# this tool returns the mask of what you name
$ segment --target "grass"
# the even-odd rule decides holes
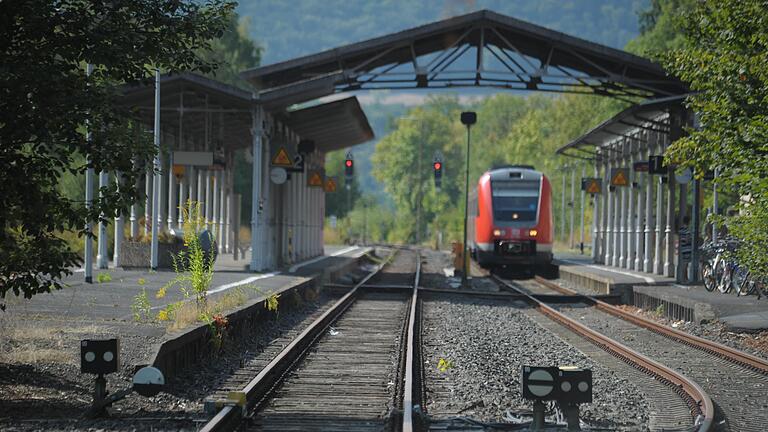
[[[110,273],[108,272],[101,272],[97,274],[97,278],[96,278],[98,283],[105,283],[110,282],[112,281],[112,277]]]
[[[166,319],[160,321],[168,321],[167,330],[172,332],[185,328],[197,323],[202,322],[199,310],[197,304],[193,301],[188,301],[175,305],[170,312],[166,312]],[[208,299],[208,305],[212,315],[225,312],[236,308],[245,304],[248,299],[248,294],[242,289],[236,288],[214,299]],[[158,312],[158,319],[162,316],[163,311]]]

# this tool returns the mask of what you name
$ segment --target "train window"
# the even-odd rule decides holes
[[[494,220],[501,221],[507,221],[532,222],[536,220],[539,198],[539,181],[497,181],[492,183],[492,203]]]

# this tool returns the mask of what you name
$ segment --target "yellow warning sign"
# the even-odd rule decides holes
[[[272,165],[280,166],[285,167],[293,167],[293,161],[292,161],[284,147],[280,147],[278,151],[272,159]]]
[[[599,179],[591,178],[587,178],[589,179],[584,179],[586,180],[586,184],[585,191],[590,194],[600,194],[601,192],[601,183]]]
[[[624,187],[629,185],[629,168],[613,168],[611,174],[611,185],[616,186],[622,186]]]
[[[324,183],[323,184],[323,179],[319,172],[315,171],[312,171],[309,176],[308,179],[308,186],[317,187],[323,187]]]
[[[184,177],[185,171],[185,167],[184,165],[180,165],[174,164],[172,170],[174,176],[178,179],[180,179]]]
[[[328,177],[330,178],[327,178],[324,186],[324,191],[327,193],[331,193],[336,192],[337,186],[336,179],[332,177]]]

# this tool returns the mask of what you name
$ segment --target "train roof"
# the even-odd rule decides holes
[[[509,181],[521,180],[538,181],[545,175],[541,172],[536,170],[530,166],[524,166],[518,165],[516,166],[509,166],[501,168],[497,168],[489,170],[484,174],[488,175],[490,180],[495,181],[500,181],[504,180]]]

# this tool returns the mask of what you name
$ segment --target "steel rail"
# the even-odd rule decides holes
[[[709,395],[694,381],[666,366],[649,358],[614,340],[570,318],[532,296],[518,287],[494,275],[490,277],[505,288],[527,296],[530,303],[536,306],[541,313],[579,335],[628,364],[650,375],[673,388],[687,403],[694,418],[701,416],[703,420],[698,423],[698,432],[707,432],[713,427],[714,413],[714,405]]]
[[[367,275],[329,309],[307,327],[246,385],[241,391],[245,396],[245,406],[239,406],[233,403],[225,406],[207,423],[199,430],[203,432],[233,431],[238,428],[249,409],[261,402],[279,384],[280,380],[323,333],[325,329],[351,306],[364,285],[390,262],[396,253],[392,253],[373,271]]]
[[[599,309],[612,315],[620,318],[681,343],[717,356],[728,361],[764,374],[768,374],[768,361],[758,357],[716,342],[680,331],[630,313],[602,301],[592,296],[580,293],[540,277],[536,276],[535,281],[553,290],[569,295],[577,295],[582,297]]]
[[[406,346],[406,356],[403,399],[403,413],[402,432],[413,432],[414,428],[413,410],[415,405],[414,400],[414,386],[416,372],[414,354],[416,341],[415,332],[417,327],[416,322],[418,302],[418,296],[421,267],[421,255],[417,249],[417,266],[413,286],[413,290],[410,305]]]

